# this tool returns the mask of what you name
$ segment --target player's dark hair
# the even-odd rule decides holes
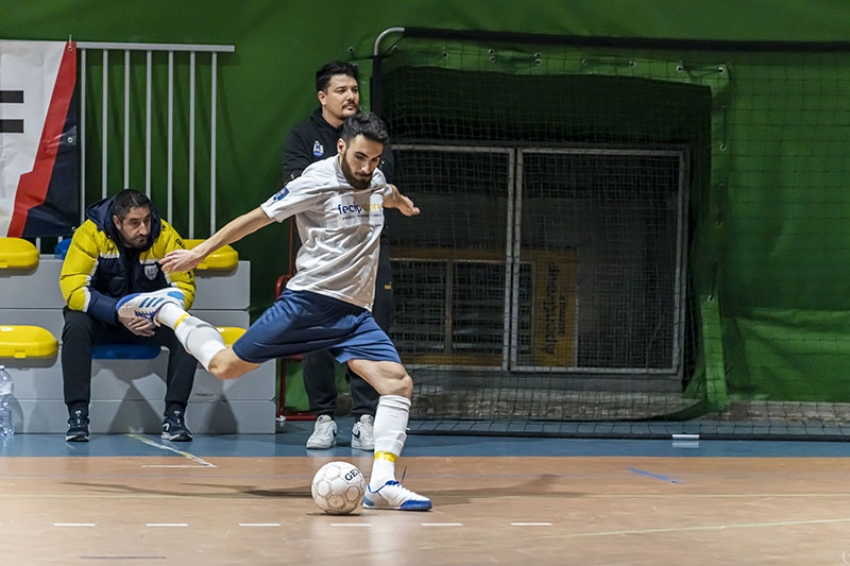
[[[317,91],[325,91],[328,87],[332,77],[338,75],[345,75],[354,78],[354,80],[359,82],[358,69],[354,65],[340,61],[332,61],[322,66],[316,73],[316,87]]]
[[[389,134],[385,124],[376,114],[370,112],[366,113],[359,113],[347,118],[343,124],[340,137],[347,143],[357,136],[361,135],[370,140],[384,144],[389,143]]]
[[[132,208],[145,207],[151,208],[151,201],[145,194],[131,188],[127,188],[118,193],[114,198],[111,211],[122,222]]]

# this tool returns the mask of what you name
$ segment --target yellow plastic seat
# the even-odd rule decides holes
[[[32,358],[51,358],[57,355],[58,349],[57,339],[46,329],[36,326],[19,326],[0,326],[0,358],[13,358],[17,359]]]
[[[227,346],[232,346],[234,342],[240,338],[246,331],[246,329],[239,327],[231,327],[229,326],[223,327],[220,326],[216,328],[222,336]]]
[[[24,239],[12,237],[0,237],[0,269],[33,269],[38,266],[39,260],[39,252],[35,245]]]
[[[239,257],[237,251],[229,245],[226,245],[211,254],[198,265],[197,270],[222,271],[231,271],[237,268]],[[205,240],[199,239],[188,239],[184,241],[187,249],[192,249]]]

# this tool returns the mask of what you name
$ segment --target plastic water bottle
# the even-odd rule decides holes
[[[14,437],[13,399],[14,401],[14,383],[9,373],[4,366],[0,365],[0,439],[8,439]]]

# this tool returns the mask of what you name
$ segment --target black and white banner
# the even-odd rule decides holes
[[[0,40],[0,236],[31,237],[68,236],[79,218],[77,132],[74,96],[76,77],[76,48],[74,42],[53,42]]]

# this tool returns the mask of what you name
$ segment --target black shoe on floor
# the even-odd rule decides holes
[[[161,438],[167,440],[178,442],[184,442],[191,441],[192,437],[191,433],[185,424],[184,413],[179,410],[171,410],[166,415],[162,425],[162,429]]]
[[[68,429],[66,433],[65,440],[67,442],[89,442],[89,419],[87,414],[81,410],[74,410],[68,420]]]

